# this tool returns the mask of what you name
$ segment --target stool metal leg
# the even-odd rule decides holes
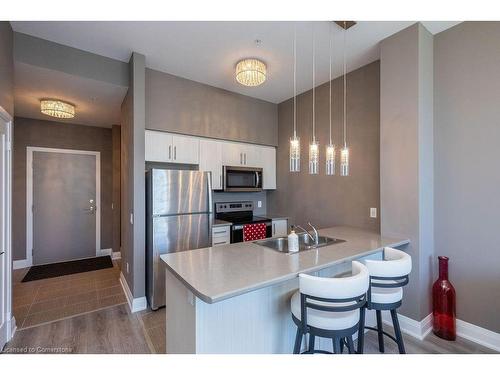
[[[376,310],[377,329],[378,337],[379,351],[382,353],[384,353],[384,347],[383,330],[381,314],[381,312],[380,310]]]
[[[294,349],[293,354],[299,354],[302,341],[303,335],[299,327],[297,327]]]
[[[340,343],[341,339],[337,337],[333,339],[333,349],[335,354],[341,354],[341,347]]]
[[[354,348],[354,344],[353,341],[352,336],[348,336],[347,339],[347,343],[349,354],[354,354],[356,353]]]
[[[405,349],[398,319],[396,310],[394,309],[390,310],[394,329],[397,343],[400,355],[401,354],[406,354]]]
[[[315,340],[315,336],[311,334],[309,334],[309,346],[308,350],[310,353],[314,353]]]
[[[365,319],[365,307],[362,307],[360,311],[360,317],[358,333],[357,352],[359,354],[363,354],[364,342]]]
[[[344,351],[344,347],[345,341],[344,343],[344,338],[341,338],[340,341],[340,353],[342,354]]]

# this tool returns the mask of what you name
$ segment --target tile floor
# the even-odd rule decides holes
[[[100,270],[22,283],[21,281],[28,269],[14,270],[13,275],[13,313],[16,319],[17,326],[20,330],[105,308],[126,303],[126,299],[119,281],[119,265],[114,261],[114,267]]]

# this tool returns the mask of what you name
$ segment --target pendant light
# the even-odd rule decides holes
[[[296,112],[297,114],[296,97],[296,25],[294,25],[294,41],[293,52],[294,56],[293,77],[293,88],[294,92],[293,103],[293,135],[290,139],[290,172],[300,172],[300,138],[297,137],[296,124]]]
[[[343,147],[341,151],[340,164],[340,176],[349,176],[349,149],[347,145],[346,129],[347,125],[347,87],[346,76],[347,72],[346,63],[346,35],[348,26],[346,21],[343,21],[344,36],[343,47]]]
[[[326,147],[326,175],[335,175],[335,147],[332,141],[332,67],[331,69],[332,61],[332,33],[331,24],[330,22],[329,33],[329,143]]]
[[[313,84],[312,92],[312,140],[309,146],[309,174],[318,174],[319,170],[319,145],[316,140],[315,133],[315,37],[314,26],[313,24],[312,41],[312,86]]]

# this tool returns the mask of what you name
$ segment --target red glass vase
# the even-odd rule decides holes
[[[456,295],[455,290],[448,278],[448,262],[449,258],[444,256],[439,256],[439,277],[433,285],[433,331],[437,336],[446,340],[454,341],[456,338]]]

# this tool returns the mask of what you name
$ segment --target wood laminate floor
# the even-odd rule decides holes
[[[166,312],[164,308],[155,311],[147,310],[137,313],[131,313],[118,280],[119,264],[112,269],[102,270],[25,283],[19,283],[26,271],[20,270],[14,272],[14,314],[19,328],[12,341],[4,348],[4,353],[123,353],[166,353]],[[404,338],[407,354],[472,354],[495,353],[491,350],[461,338],[451,342],[440,339],[431,333],[422,341],[405,334]],[[375,332],[369,331],[365,336],[365,353],[379,353],[377,336]],[[385,339],[385,352],[389,354],[398,354],[397,345],[389,339]],[[392,327],[385,326],[386,330],[392,334]]]

